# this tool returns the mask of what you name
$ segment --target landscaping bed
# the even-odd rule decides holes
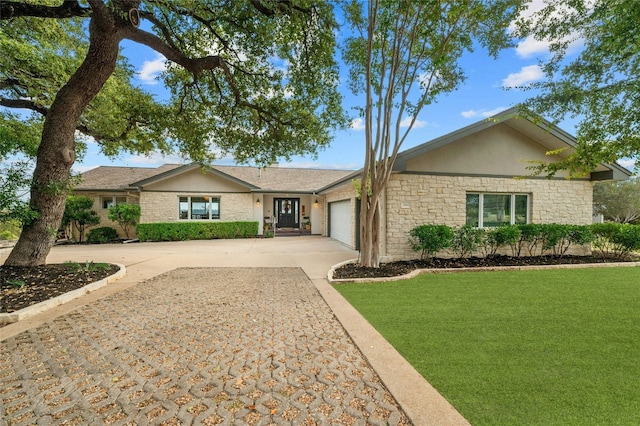
[[[118,265],[98,263],[80,263],[71,262],[60,264],[52,264],[33,267],[22,267],[0,266],[0,313],[10,313],[61,295],[100,280],[116,273],[120,269]]]
[[[483,258],[477,257],[455,258],[432,258],[428,260],[411,260],[382,263],[379,268],[366,268],[354,263],[346,264],[335,269],[333,279],[380,278],[404,275],[418,269],[441,268],[462,268],[485,267],[514,266],[528,266],[574,264],[588,264],[630,261],[635,259],[625,259],[605,257],[601,255],[589,256],[574,256],[570,255],[558,256],[549,255],[541,256],[517,257],[499,255]]]

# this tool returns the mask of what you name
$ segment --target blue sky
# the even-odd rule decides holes
[[[532,92],[508,88],[542,80],[544,76],[538,64],[548,57],[548,43],[528,39],[519,41],[516,47],[501,52],[498,59],[492,59],[481,47],[472,53],[465,54],[460,63],[467,77],[465,82],[457,91],[438,98],[437,102],[424,108],[419,115],[410,134],[401,150],[405,150],[483,119],[515,105],[531,96]],[[330,146],[319,152],[315,161],[312,156],[296,157],[289,163],[280,162],[280,167],[300,167],[354,169],[361,168],[364,157],[364,132],[360,121],[356,119],[349,130],[338,132]],[[135,84],[161,97],[166,91],[158,77],[164,68],[165,59],[153,50],[125,41],[123,51],[137,71]],[[90,144],[85,158],[74,166],[74,170],[80,172],[102,165],[156,167],[164,163],[182,162],[180,157],[143,156],[123,155],[114,160],[101,155],[97,144]],[[340,69],[343,77],[340,89],[343,94],[345,108],[358,103],[345,84],[347,67]],[[567,132],[575,135],[575,121],[565,121],[559,124]],[[234,164],[233,158],[221,158],[217,164]],[[623,165],[630,167],[632,163],[621,161]],[[353,111],[348,111],[352,116],[357,114]],[[579,51],[579,44],[574,49]]]

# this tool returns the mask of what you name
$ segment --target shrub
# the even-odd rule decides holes
[[[640,250],[640,226],[627,224],[624,224],[619,227],[618,231],[612,236],[611,241],[614,245],[617,256],[622,259],[628,257],[632,252]]]
[[[483,242],[483,240],[485,233],[483,229],[474,227],[467,224],[455,229],[453,233],[452,248],[458,255],[460,257],[468,257],[472,252],[476,251]]]
[[[0,234],[0,240],[10,240],[15,239],[15,235],[11,232],[7,230],[8,231],[1,231]]]
[[[593,246],[600,251],[603,257],[618,257],[617,248],[613,241],[616,234],[620,233],[621,224],[612,222],[602,223],[592,224],[590,228],[594,236]]]
[[[543,251],[550,250],[554,256],[564,256],[572,245],[583,245],[590,244],[594,239],[594,235],[589,226],[585,225],[553,224],[546,224],[541,225],[542,235],[542,247]]]
[[[517,246],[516,250],[519,257],[522,253],[522,249],[526,247],[529,256],[534,256],[536,247],[541,245],[542,235],[542,225],[530,223],[531,224],[522,224],[516,225],[520,231],[520,237]]]
[[[501,247],[506,246],[510,246],[512,256],[516,256],[518,242],[520,241],[521,233],[520,229],[514,225],[504,225],[494,228],[488,228],[483,243],[485,255],[494,256]]]
[[[428,259],[439,251],[447,248],[451,246],[453,239],[453,232],[451,228],[445,225],[433,225],[425,224],[414,228],[410,232],[409,242],[413,250],[421,253],[421,259]]]
[[[590,226],[588,225],[571,225],[569,238],[572,245],[584,245],[591,244],[595,240],[595,236]]]
[[[246,238],[255,237],[258,232],[258,222],[250,221],[245,222],[192,222],[152,223],[138,224],[136,228],[136,234],[141,241],[174,241],[204,239],[223,239]]]
[[[96,225],[100,222],[100,218],[95,211],[91,210],[93,203],[93,199],[86,196],[68,196],[65,204],[65,208],[62,220],[62,226],[72,229],[70,233],[73,239],[73,228],[77,229],[79,236],[79,242],[83,241],[85,229],[89,226]]]
[[[0,222],[0,240],[10,240],[17,239],[21,232],[21,224],[16,220],[9,220]]]
[[[113,221],[118,223],[123,230],[127,238],[130,238],[129,231],[136,226],[140,218],[141,212],[140,206],[135,204],[122,203],[120,204],[110,206],[108,210],[108,218]]]
[[[90,230],[87,235],[87,242],[92,243],[104,243],[119,239],[118,238],[117,230],[111,227],[100,227],[98,228],[94,228]]]

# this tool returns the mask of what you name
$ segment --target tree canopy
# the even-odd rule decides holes
[[[264,164],[294,155],[312,153],[330,141],[330,128],[345,125],[337,92],[338,72],[333,56],[335,24],[331,7],[324,2],[296,1],[263,2],[246,0],[205,2],[187,0],[173,1],[136,1],[90,2],[86,8],[79,2],[60,2],[62,6],[29,5],[16,2],[2,2],[0,13],[0,48],[7,54],[0,63],[0,106],[32,110],[30,125],[42,122],[58,92],[69,80],[85,57],[89,44],[85,21],[91,19],[95,8],[108,8],[113,13],[127,14],[136,9],[142,23],[139,27],[128,25],[118,29],[120,38],[145,45],[165,56],[169,62],[161,80],[171,89],[168,102],[158,102],[148,93],[132,84],[133,69],[124,57],[119,56],[117,68],[85,110],[76,126],[79,132],[95,139],[107,155],[115,156],[124,151],[143,154],[177,151],[193,161],[210,161],[221,155],[231,154],[240,162],[252,160]],[[26,118],[2,110],[3,127],[23,127]],[[40,131],[36,126],[18,148],[23,150],[28,142],[31,155],[39,142]]]
[[[526,103],[527,107],[556,121],[568,118],[579,119],[577,134],[578,149],[563,162],[547,164],[541,171],[551,174],[562,168],[578,174],[593,170],[601,162],[613,162],[623,157],[634,158],[640,154],[640,110],[637,103],[640,98],[640,34],[637,29],[637,23],[640,19],[640,3],[635,1],[617,0],[574,0],[566,2],[558,2],[554,0],[541,0],[542,6],[537,12],[522,16],[518,21],[516,35],[523,38],[530,37],[540,42],[549,43],[550,59],[543,62],[542,67],[548,77],[545,81],[532,84],[527,88],[542,92]]]
[[[305,0],[224,0],[208,1],[180,0],[46,1],[36,2],[0,1],[0,47],[4,55],[0,65],[0,107],[2,158],[18,153],[37,160],[31,184],[30,206],[38,218],[26,223],[22,236],[6,263],[11,264],[42,264],[51,245],[51,232],[60,224],[72,164],[82,152],[85,136],[98,143],[105,154],[113,156],[123,153],[178,152],[191,161],[206,163],[221,155],[231,155],[239,162],[266,164],[300,154],[313,154],[331,141],[331,129],[346,125],[338,90],[338,68],[334,58],[334,15],[330,3]],[[168,59],[161,79],[170,90],[169,100],[160,101],[132,83],[133,69],[119,53],[123,39],[146,46]]]
[[[628,181],[616,182],[600,182],[595,184],[593,193],[594,211],[597,214],[602,214],[605,220],[621,223],[636,223],[640,217],[640,181],[636,178]]]

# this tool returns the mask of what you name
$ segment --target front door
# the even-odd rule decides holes
[[[274,211],[276,212],[277,222],[277,228],[299,228],[299,206],[300,202],[299,198],[276,198],[274,201]]]

